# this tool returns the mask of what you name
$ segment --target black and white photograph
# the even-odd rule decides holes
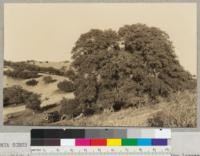
[[[4,125],[21,126],[40,126],[113,127],[117,126],[132,127],[160,127],[183,128],[197,128],[197,12],[195,3],[70,3],[6,3],[4,7],[4,55],[3,78],[3,111]]]

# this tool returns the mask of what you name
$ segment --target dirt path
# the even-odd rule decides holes
[[[4,107],[3,110],[3,115],[4,117],[8,115],[9,114],[20,112],[25,110],[25,105],[20,105],[22,106],[7,107]]]

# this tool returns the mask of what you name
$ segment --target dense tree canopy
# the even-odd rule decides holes
[[[150,100],[154,100],[159,96],[166,97],[170,95],[170,93],[175,92],[180,90],[191,89],[195,87],[195,81],[190,73],[184,70],[184,69],[180,64],[175,54],[173,45],[168,36],[165,32],[155,27],[151,27],[141,24],[135,24],[131,25],[126,25],[120,28],[118,32],[111,30],[101,30],[93,29],[86,33],[81,35],[76,43],[74,48],[72,49],[73,59],[72,67],[74,70],[75,75],[73,80],[75,85],[75,97],[83,107],[99,107],[97,108],[113,107],[116,111],[127,105],[135,105],[134,99],[139,99],[145,95],[147,95]]]

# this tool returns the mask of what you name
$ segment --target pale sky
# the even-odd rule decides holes
[[[29,60],[54,61],[59,61],[70,60],[72,47],[82,33],[88,32],[91,28],[104,29],[112,29],[117,30],[122,26],[128,24],[142,23],[151,26],[158,27],[168,33],[175,47],[175,51],[182,66],[193,74],[197,73],[197,26],[196,3],[147,3],[131,3],[121,4],[114,3],[110,4],[106,3],[105,4],[101,3],[96,4],[94,3],[87,4],[79,3],[56,3],[48,4],[50,3],[43,4],[39,3],[31,4],[9,3],[5,4],[4,17],[4,58],[8,60],[17,61]]]

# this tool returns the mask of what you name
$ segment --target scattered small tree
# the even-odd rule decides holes
[[[60,113],[63,115],[64,114],[68,116],[70,118],[77,116],[80,114],[81,114],[82,110],[77,100],[73,99],[69,99],[63,98],[60,102],[61,106]]]
[[[39,109],[40,111],[40,103],[41,105],[40,95],[36,94],[31,94],[27,100],[26,101],[26,108],[27,108],[38,111]]]
[[[38,84],[38,81],[34,79],[33,79],[26,81],[26,84],[30,86],[34,86]]]
[[[26,70],[21,70],[15,69],[17,70],[11,70],[13,71],[10,70],[4,71],[4,74],[10,77],[22,79],[24,79],[37,78],[41,76],[38,74],[38,72]]]
[[[12,105],[25,104],[26,99],[28,99],[28,98],[32,93],[26,90],[25,90],[20,86],[14,86],[10,87],[7,87],[3,89],[3,105],[5,106]]]
[[[61,91],[68,92],[73,92],[75,88],[74,84],[71,82],[67,80],[66,80],[59,82],[57,85],[57,86]]]
[[[4,106],[12,105],[15,104],[15,105],[20,104],[25,104],[27,108],[29,108],[35,110],[39,110],[40,108],[41,101],[40,100],[40,95],[34,93],[26,90],[19,86],[14,86],[10,87],[4,88],[3,93],[4,91],[3,98]]]
[[[24,61],[18,62],[5,61],[7,60],[4,61],[5,66],[9,66],[14,69],[12,70],[14,71],[7,71],[4,73],[9,75],[7,76],[11,76],[13,77],[26,79],[31,78],[36,78],[38,77],[37,73],[45,73],[59,75],[64,75],[64,72],[58,69],[51,67],[44,67],[38,66],[29,62]]]

